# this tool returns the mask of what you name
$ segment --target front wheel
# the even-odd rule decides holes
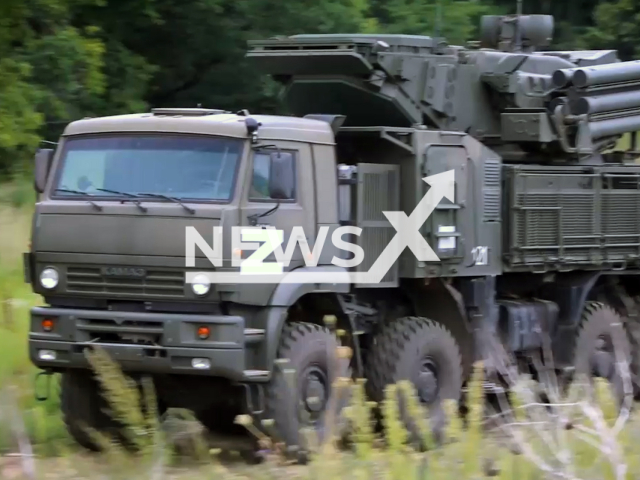
[[[110,442],[115,441],[127,450],[134,451],[137,447],[127,434],[127,427],[110,415],[112,408],[104,389],[93,370],[77,369],[69,369],[62,373],[60,399],[62,415],[69,434],[79,445],[92,452],[102,452],[102,447],[92,434],[96,433],[101,436],[103,440]],[[147,416],[147,409],[145,404],[143,400],[139,405],[131,405],[131,408],[139,408],[143,415]],[[157,413],[161,416],[166,409],[161,401],[157,401]],[[142,396],[142,388],[139,381],[133,379]]]
[[[106,411],[109,405],[103,395],[102,390],[92,371],[88,370],[69,370],[62,373],[61,384],[61,408],[64,422],[70,435],[79,445],[93,452],[101,452],[101,447],[90,434],[90,430],[112,437],[119,437],[120,430],[116,421],[110,417]]]
[[[287,359],[289,363],[286,368],[274,367],[273,377],[265,391],[265,411],[262,417],[274,421],[274,428],[277,435],[289,448],[297,448],[297,460],[301,463],[307,463],[309,446],[302,428],[309,428],[314,431],[318,441],[322,442],[327,439],[328,417],[337,422],[331,426],[338,435],[340,413],[345,405],[344,399],[335,397],[338,393],[334,384],[340,375],[340,365],[337,352],[338,344],[336,337],[326,328],[312,323],[296,322],[285,325],[281,337],[278,352],[278,359]],[[327,410],[334,407],[329,416]],[[289,378],[287,370],[292,370]]]
[[[458,344],[450,332],[443,326],[426,318],[416,317],[404,317],[387,324],[376,337],[365,367],[369,397],[378,402],[383,401],[386,387],[407,380],[411,381],[417,391],[419,402],[428,408],[432,422],[432,428],[437,436],[444,424],[445,418],[443,407],[444,401],[449,399],[458,402],[462,396],[463,372],[462,360]],[[426,448],[423,436],[415,422],[401,402],[400,414],[410,436],[410,441],[420,449]]]

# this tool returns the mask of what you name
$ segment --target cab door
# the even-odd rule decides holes
[[[241,226],[254,226],[265,228],[275,228],[283,231],[284,240],[281,248],[285,253],[293,227],[302,227],[310,249],[313,249],[316,233],[315,186],[313,180],[313,163],[310,145],[291,142],[278,142],[277,147],[269,146],[268,148],[256,149],[251,152],[243,189],[241,209]],[[291,153],[291,167],[294,172],[295,184],[291,198],[274,200],[269,191],[270,155],[277,151]],[[289,269],[304,265],[304,259],[299,244],[296,244]],[[275,254],[271,254],[263,262],[276,262]],[[242,252],[242,258],[248,258],[253,251]]]

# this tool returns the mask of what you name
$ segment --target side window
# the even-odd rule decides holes
[[[253,170],[252,183],[249,198],[251,200],[268,200],[272,199],[269,189],[270,165],[270,151],[265,151],[261,152],[255,152],[253,159]],[[296,178],[295,173],[295,164],[296,154],[292,152],[291,168],[294,174],[294,179]],[[288,200],[294,200],[296,196],[296,188],[294,192]]]

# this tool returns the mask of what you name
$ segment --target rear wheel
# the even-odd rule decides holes
[[[585,307],[575,342],[574,358],[575,376],[584,376],[589,379],[596,377],[604,378],[610,382],[613,394],[620,407],[623,403],[626,395],[625,388],[625,382],[630,389],[629,394],[633,395],[632,379],[629,375],[632,361],[630,342],[621,316],[610,306],[595,302],[589,302]]]
[[[448,399],[459,402],[462,394],[463,374],[462,360],[458,344],[450,332],[443,326],[426,318],[416,317],[405,317],[387,324],[376,337],[365,366],[368,394],[375,401],[379,402],[383,400],[386,386],[405,380],[411,381],[417,391],[418,399],[422,405],[428,408],[432,422],[432,428],[437,437],[445,422],[443,402]],[[404,401],[400,401],[400,413],[410,436],[410,442],[420,449],[426,448],[423,435],[407,410]]]

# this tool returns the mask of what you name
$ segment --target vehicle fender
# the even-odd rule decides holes
[[[474,331],[467,314],[461,294],[455,289],[440,279],[433,281],[428,285],[408,289],[407,293],[412,302],[414,311],[416,315],[428,318],[439,323],[447,328],[459,344],[461,351],[464,371],[467,378],[471,375],[473,363],[476,359],[476,350],[474,340]]]
[[[295,304],[298,299],[307,294],[312,293],[347,293],[350,291],[349,272],[344,268],[336,266],[322,266],[318,267],[302,267],[294,270],[285,277],[285,281],[281,282],[276,288],[270,299],[269,306],[274,307],[289,307]],[[312,283],[305,278],[304,283],[298,282],[298,278],[302,279],[302,275],[307,276],[307,274],[312,282],[314,275],[318,281]]]
[[[572,345],[575,334],[575,330],[579,323],[586,303],[592,290],[603,273],[601,271],[590,272],[570,273],[557,275],[556,280],[546,285],[542,290],[542,299],[556,302],[559,307],[559,320],[557,329],[552,335],[552,350],[555,362],[559,368],[572,363],[573,349],[568,347]]]
[[[348,281],[348,270],[335,266],[322,266],[318,267],[302,267],[293,271],[296,275],[290,277],[277,286],[268,305],[261,310],[259,323],[265,327],[265,341],[260,356],[271,373],[274,366],[281,333],[284,325],[287,320],[289,308],[305,295],[312,293],[349,293],[351,285]],[[294,283],[300,273],[318,276],[318,283]],[[332,280],[337,283],[330,282],[326,279]]]

